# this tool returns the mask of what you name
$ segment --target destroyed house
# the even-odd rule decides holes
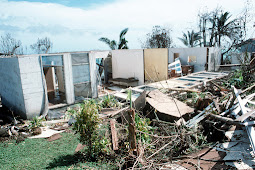
[[[82,52],[80,53],[62,53],[42,55],[35,55],[8,57],[0,58],[0,70],[1,74],[0,79],[0,93],[2,98],[3,104],[10,108],[10,109],[19,113],[22,118],[29,119],[34,116],[47,112],[48,106],[56,104],[70,104],[74,103],[76,98],[80,96],[93,97],[93,98],[97,97],[96,79],[95,74],[96,61],[93,55],[89,52]]]
[[[87,98],[98,98],[98,86],[109,82],[127,86],[137,86],[169,79],[169,72],[168,65],[178,58],[183,67],[191,67],[194,69],[190,72],[211,71],[217,71],[217,66],[220,60],[220,49],[216,48],[165,48],[161,49],[150,49],[99,51],[70,52],[47,54],[21,55],[22,56],[0,57],[0,95],[2,99],[2,103],[13,111],[18,113],[23,118],[28,119],[43,114],[47,114],[48,109],[55,108],[81,101]]]

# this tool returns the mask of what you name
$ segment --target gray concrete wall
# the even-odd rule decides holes
[[[23,94],[21,79],[20,74],[19,62],[17,57],[13,57],[11,58],[0,58],[0,94],[2,98],[2,103],[12,110],[18,113],[22,118],[26,118],[26,111]]]
[[[42,111],[43,111],[44,107],[44,103],[45,99],[42,75],[42,71],[40,57],[39,55],[32,55],[28,56],[22,56],[18,58],[20,70],[20,75],[23,93],[25,106],[26,110],[26,115],[28,119],[30,119],[35,116],[39,116]]]

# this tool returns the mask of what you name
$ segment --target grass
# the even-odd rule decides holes
[[[49,142],[45,139],[28,139],[18,144],[15,143],[15,141],[7,141],[0,143],[0,170],[9,169],[20,169],[18,170],[25,169],[117,169],[111,164],[107,163],[103,163],[87,162],[82,159],[83,158],[80,153],[76,154],[74,152],[76,147],[79,142],[77,136],[72,133],[65,133],[60,133],[63,137],[55,141]]]

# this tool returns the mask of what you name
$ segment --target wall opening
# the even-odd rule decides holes
[[[65,86],[64,77],[63,65],[62,56],[42,56],[43,68],[45,78],[47,87],[47,92],[49,104],[49,107],[59,104],[65,104],[66,102]]]

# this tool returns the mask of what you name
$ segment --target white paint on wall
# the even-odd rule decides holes
[[[139,85],[143,85],[144,83],[144,63],[143,50],[134,50],[131,49],[127,50],[115,50],[111,51],[112,53],[112,74],[113,78],[127,78],[134,77],[138,79],[139,81]]]

